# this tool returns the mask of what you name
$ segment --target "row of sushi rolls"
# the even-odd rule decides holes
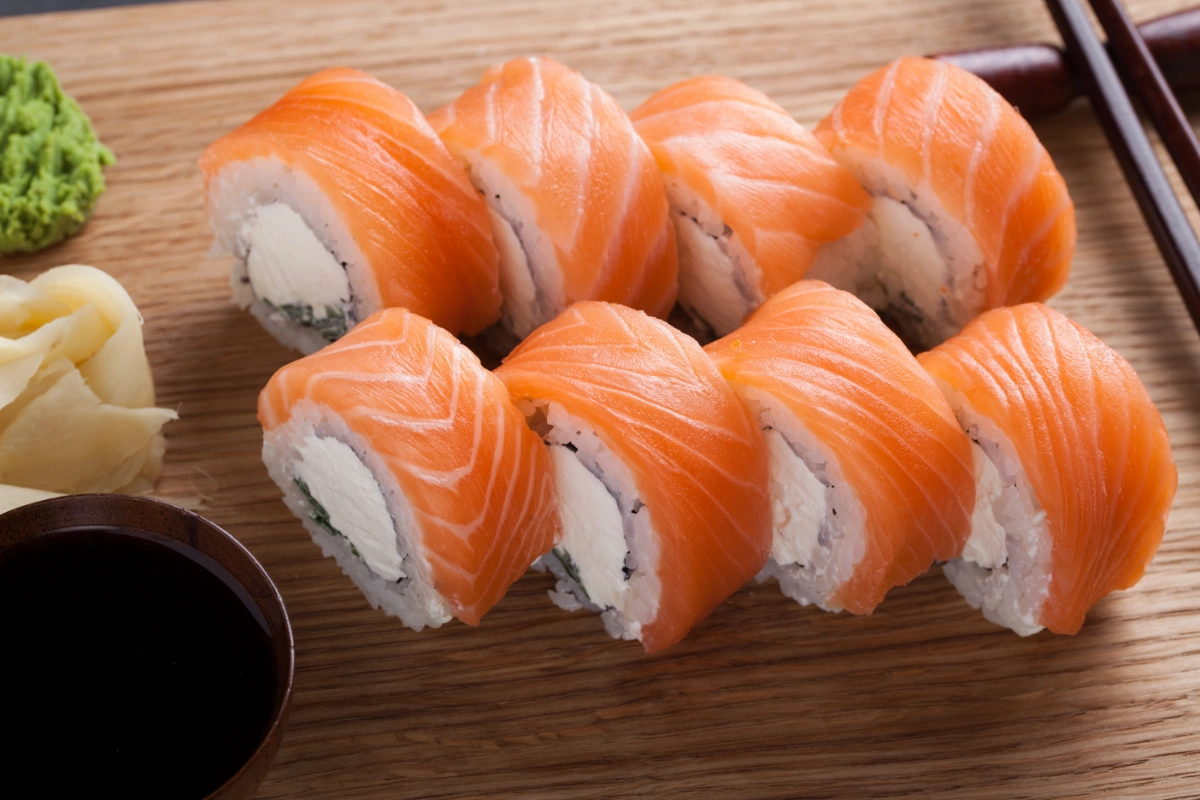
[[[1130,364],[1088,331],[1044,304],[1067,280],[1076,237],[1073,202],[1050,157],[1022,116],[983,81],[952,64],[904,57],[859,80],[811,133],[763,93],[729,77],[695,77],[667,87],[627,114],[607,92],[562,63],[533,56],[496,65],[454,101],[426,117],[403,93],[358,70],[319,71],[203,152],[207,216],[219,250],[231,258],[233,299],[301,358],[279,369],[258,397],[264,462],[290,510],[373,604],[417,631],[456,619],[475,626],[530,566],[557,579],[549,597],[562,609],[598,613],[606,631],[655,652],[671,646],[746,582],[772,582],[799,604],[863,615],[936,562],[967,603],[1016,634],[1077,633],[1094,603],[1139,581],[1162,539],[1178,479],[1164,422]],[[146,408],[144,453],[125,467],[130,481],[162,462],[161,426],[171,412]]]

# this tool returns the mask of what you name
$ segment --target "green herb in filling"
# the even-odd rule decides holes
[[[901,290],[895,298],[890,298],[887,306],[878,312],[884,323],[896,333],[910,350],[917,352],[927,348],[921,346],[922,342],[919,333],[924,323],[924,314],[905,291]]]
[[[323,529],[334,536],[347,538],[331,524],[329,513],[320,502],[316,500],[306,483],[301,478],[295,478],[294,482],[309,503],[310,508],[309,517]],[[350,543],[351,550],[356,557],[361,557],[354,545]]]
[[[37,251],[59,242],[79,231],[91,214],[105,186],[102,168],[115,162],[112,152],[100,143],[89,120],[77,103],[63,92],[53,71],[43,62],[28,63],[25,59],[0,54],[0,254]]]
[[[575,583],[579,588],[585,599],[591,602],[582,581],[578,567],[573,561],[567,551],[554,548],[550,552],[560,563],[567,574]]]
[[[322,318],[315,318],[312,306],[305,304],[286,303],[278,306],[263,298],[262,302],[270,308],[283,314],[294,323],[317,330],[325,340],[332,343],[344,336],[347,331],[346,313],[342,308],[330,305],[325,306],[326,315]]]
[[[911,298],[906,291],[902,290],[898,293],[897,302],[893,304],[904,314],[910,316],[917,322],[923,322],[923,314],[920,309]]]

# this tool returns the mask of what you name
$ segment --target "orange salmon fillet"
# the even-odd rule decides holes
[[[663,175],[679,180],[718,214],[758,266],[761,295],[767,298],[804,276],[820,245],[843,237],[859,227],[872,202],[851,172],[839,164],[816,138],[767,96],[731,78],[700,75],[657,92],[630,114],[639,135],[649,146]]]
[[[412,508],[419,551],[413,555],[427,561],[434,586],[461,620],[474,626],[538,556],[552,548],[560,534],[551,464],[546,449],[509,398],[503,384],[448,332],[404,309],[389,309],[369,317],[336,343],[278,370],[259,396],[259,419],[266,432],[285,423],[299,402],[323,406],[339,416],[384,462]]]
[[[980,248],[987,269],[986,308],[1047,299],[1061,289],[1067,278],[1076,238],[1074,207],[1062,178],[1031,127],[1012,106],[978,77],[946,62],[906,56],[866,76],[855,85],[813,132],[838,159],[850,150],[881,159],[901,171],[913,185],[930,185],[948,214],[967,228]]]
[[[1110,591],[1132,587],[1141,577],[1161,542],[1178,478],[1165,425],[1130,363],[1081,326],[1040,303],[986,312],[945,343],[919,357],[920,363],[948,393],[960,393],[966,406],[993,422],[1008,437],[1040,507],[1044,510],[1052,544],[1049,593],[1041,610],[1040,624],[1057,633],[1074,634],[1081,628],[1088,610]]]
[[[929,568],[933,561],[957,557],[969,535],[976,488],[970,446],[942,393],[895,334],[860,299],[818,281],[800,281],[767,301],[740,329],[704,348],[726,379],[734,384],[767,392],[784,404],[835,461],[867,514],[864,526],[865,552],[850,577],[827,599],[831,608],[843,608],[857,614],[871,613],[891,587],[905,584]]]
[[[657,616],[642,628],[641,642],[648,653],[660,650],[680,641],[693,626],[764,567],[771,547],[771,515],[768,492],[768,455],[758,426],[695,341],[648,315],[612,303],[578,302],[528,337],[496,371],[515,401],[548,401],[562,405],[569,414],[592,427],[599,438],[629,468],[658,540],[657,572],[662,585]]]
[[[207,187],[222,170],[238,168],[239,163],[261,158],[279,161],[313,179],[332,205],[363,254],[384,307],[404,307],[455,333],[475,334],[499,318],[498,257],[485,205],[455,159],[447,150],[415,105],[400,92],[357,70],[336,67],[312,75],[245,124],[213,143],[199,160]]]
[[[429,120],[453,153],[468,164],[484,159],[495,164],[532,206],[537,226],[552,245],[562,277],[564,305],[583,300],[615,301],[665,318],[675,301],[677,290],[677,252],[663,182],[651,154],[614,98],[573,70],[548,58],[516,58],[488,70],[479,83],[448,105],[430,115]]]

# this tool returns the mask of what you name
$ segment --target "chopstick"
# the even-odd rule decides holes
[[[1111,54],[1120,73],[1134,90],[1180,172],[1193,198],[1200,204],[1200,143],[1144,39],[1118,0],[1088,0],[1108,37]]]
[[[1048,44],[1018,44],[973,50],[941,52],[929,56],[962,67],[982,78],[1029,119],[1061,111],[1083,92],[1069,67],[1066,54],[1059,47]],[[1138,25],[1138,30],[1174,92],[1186,92],[1200,88],[1200,6],[1154,19]]]
[[[1138,26],[1139,31],[1149,46],[1156,62],[1175,92],[1180,92],[1195,88],[1200,77],[1200,54],[1197,50],[1196,32],[1200,27],[1200,8],[1192,8],[1183,11],[1150,20]]]
[[[1071,61],[1122,169],[1154,239],[1169,268],[1196,328],[1200,331],[1200,244],[1160,164],[1113,64],[1078,0],[1045,0],[1061,34]]]

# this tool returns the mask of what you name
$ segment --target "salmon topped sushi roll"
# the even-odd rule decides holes
[[[769,554],[771,539],[767,452],[757,425],[695,341],[660,320],[615,304],[584,302],[571,307],[520,344],[496,372],[535,430],[543,435],[554,465],[563,529],[563,540],[542,562],[560,579],[551,597],[563,608],[601,610],[605,626],[612,636],[639,640],[648,653],[671,646],[763,567]]]
[[[677,252],[663,182],[651,154],[614,98],[573,70],[550,58],[517,58],[487,70],[481,81],[428,119],[469,172],[471,180],[487,202],[499,254],[504,327],[520,339],[575,301],[591,300],[615,301],[665,319],[675,302],[677,291]]]
[[[1010,104],[976,75],[941,61],[906,56],[860,80],[815,129],[815,136],[852,171],[874,199],[868,222],[859,231],[824,250],[809,276],[855,292],[877,310],[916,348],[923,349],[941,342],[986,309],[1048,299],[1065,285],[1076,237],[1074,207],[1063,180],[1030,126]]]
[[[370,317],[335,344],[278,370],[259,397],[259,418],[264,430],[263,459],[286,502],[327,556],[333,556],[376,608],[381,607],[411,628],[436,627],[455,617],[475,626],[514,581],[557,542],[560,533],[550,457],[494,375],[483,368],[475,356],[446,331],[403,309],[389,309]]]
[[[896,335],[860,299],[817,281],[801,281],[772,297],[735,332],[707,346],[705,350],[748,407],[765,433],[771,460],[771,497],[774,529],[771,559],[762,577],[777,577],[784,592],[802,604],[869,614],[892,587],[908,583],[935,562],[959,556],[970,532],[975,488],[971,448],[943,396]]]
[[[1133,369],[1122,357],[1082,327],[1040,303],[989,311],[919,360],[938,383],[982,457],[974,526],[962,557],[947,564],[944,572],[963,596],[989,620],[1026,636],[1044,629],[1071,635],[1079,631],[1089,609],[1105,595],[1137,584],[1161,543],[1178,479],[1165,424]]]
[[[822,245],[853,233],[863,222],[872,202],[852,173],[836,161],[818,140],[768,97],[738,81],[720,76],[703,76],[682,81],[651,96],[630,115],[638,133],[649,146],[665,179],[680,252],[679,302],[689,314],[719,337],[730,332],[767,298],[805,276]]]
[[[498,257],[485,204],[416,106],[404,95],[362,72],[338,67],[312,75],[245,124],[213,143],[201,157],[209,221],[218,248],[234,257],[231,285],[236,303],[250,310],[281,343],[309,354],[342,336],[358,321],[385,307],[404,307],[455,333],[475,334],[499,319]]]

